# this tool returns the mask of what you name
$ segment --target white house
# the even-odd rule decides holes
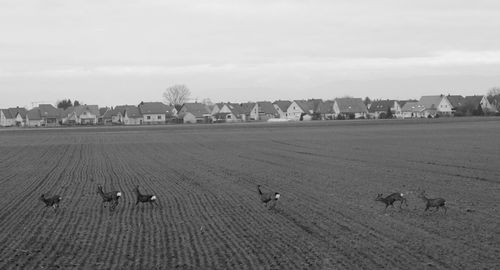
[[[419,104],[424,106],[425,107],[426,115],[430,115],[434,117],[438,114],[441,116],[451,116],[453,115],[454,107],[446,97],[445,95],[437,95],[435,96],[422,96],[420,100],[419,99]]]
[[[338,118],[339,115],[348,118],[362,118],[367,117],[368,111],[366,107],[361,98],[335,98],[334,109],[335,114]]]
[[[161,102],[142,102],[139,106],[139,110],[143,117],[143,124],[165,124],[167,119],[172,117],[173,113],[172,111],[173,107],[166,105]]]
[[[288,119],[287,111],[292,102],[291,101],[283,100],[278,100],[272,103],[279,115],[279,118],[286,119]]]

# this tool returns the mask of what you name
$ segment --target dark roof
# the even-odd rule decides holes
[[[391,108],[394,106],[395,100],[375,100],[374,102],[373,100],[368,111],[372,113],[379,112],[386,112]]]
[[[105,119],[112,119],[112,116],[118,115],[116,114],[119,112],[113,109],[108,109],[103,115],[102,113],[102,117]]]
[[[476,96],[466,96],[464,99],[465,104],[476,106],[476,107],[479,106],[483,97],[484,96],[478,96],[474,95]]]
[[[295,103],[301,108],[303,112],[308,113],[312,113],[314,108],[312,103],[308,102],[305,100],[294,100]]]
[[[242,114],[245,114],[245,112],[241,105],[236,103],[226,103],[227,106],[234,115],[236,115],[236,117],[240,118]]]
[[[241,111],[246,115],[250,115],[251,111],[255,108],[256,104],[255,102],[248,102],[246,103],[242,103],[240,104],[241,108]]]
[[[397,101],[400,107],[403,108],[406,103],[409,102],[418,102],[418,100],[401,100]]]
[[[272,103],[268,101],[260,101],[262,102],[257,102],[258,106],[258,109],[259,113],[277,115],[278,113],[276,109]]]
[[[272,103],[276,105],[281,109],[281,111],[286,112],[291,104],[293,102],[286,100],[278,100]]]
[[[100,108],[99,109],[99,115],[102,117],[104,117],[104,115],[107,114],[105,113],[111,109],[108,107],[102,107]]]
[[[459,95],[448,95],[447,98],[450,103],[452,106],[452,108],[457,108],[461,106],[465,105],[465,98],[463,96]]]
[[[10,111],[7,109],[0,109],[0,111],[2,111],[5,117],[5,118],[9,119],[13,118]]]
[[[442,100],[444,96],[442,95],[437,95],[435,96],[422,96],[420,100],[419,99],[419,103],[425,107],[425,109],[430,110],[437,110],[438,107]]]
[[[202,103],[184,103],[184,104],[180,110],[181,113],[185,113],[188,112],[192,114],[196,117],[199,118],[203,117],[203,116],[211,113],[206,105]]]
[[[173,107],[167,105],[161,102],[144,102],[139,105],[139,108],[142,114],[164,114],[171,113],[173,109]]]
[[[50,118],[61,118],[62,112],[62,110],[60,109],[55,108],[53,105],[49,104],[41,104],[37,107],[40,109],[40,113],[41,117]]]
[[[35,107],[27,112],[27,118],[30,120],[39,120],[43,119],[41,117],[40,108]]]
[[[411,102],[406,102],[402,107],[402,111],[405,112],[421,112],[425,110],[425,106],[417,102],[409,101]]]
[[[334,101],[338,103],[337,104],[340,111],[340,113],[362,113],[362,112],[366,113],[367,109],[361,98],[338,98]]]
[[[25,108],[18,107],[14,108],[2,109],[2,110],[4,114],[7,119],[11,119],[15,118],[18,113],[20,114],[21,118],[25,119],[26,117],[27,111]]]
[[[326,100],[328,101],[321,102],[319,105],[318,112],[322,114],[329,114],[334,113],[333,107],[334,105],[334,101],[330,100]]]
[[[120,112],[123,116],[127,115],[129,119],[130,118],[141,118],[143,117],[141,113],[140,112],[139,107],[131,105],[119,105],[121,106],[116,106],[114,110],[117,112]]]
[[[99,109],[98,105],[81,105],[77,106],[73,106],[69,107],[65,110],[64,111],[64,115],[67,116],[73,113],[74,113],[78,116],[82,115],[84,112],[88,111],[97,116],[98,118],[100,115]]]

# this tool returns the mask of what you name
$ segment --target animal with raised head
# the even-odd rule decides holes
[[[44,202],[46,207],[51,207],[56,211],[59,206],[59,204],[62,199],[62,197],[58,195],[56,195],[49,197],[45,197],[45,194],[42,194],[40,198],[41,201]]]
[[[430,207],[435,207],[436,209],[437,212],[441,206],[445,211],[445,215],[447,212],[447,208],[445,205],[446,202],[445,199],[441,198],[436,198],[430,199],[426,197],[426,194],[424,190],[417,196],[420,198],[425,202],[426,206],[425,210],[423,211],[427,211]]]
[[[119,202],[119,198],[123,195],[122,194],[120,191],[116,191],[104,192],[103,189],[102,185],[98,185],[98,193],[102,198],[102,206],[106,207],[105,206],[105,205],[107,202],[110,206],[110,210],[112,211],[115,209]]]
[[[394,202],[399,201],[401,202],[399,207],[402,208],[403,202],[407,207],[408,205],[403,193],[393,193],[385,197],[383,197],[383,194],[378,194],[376,198],[375,197],[375,201],[379,201],[386,204],[385,210],[389,205],[393,207],[394,207]]]
[[[269,202],[273,202],[275,203],[271,206],[275,206],[280,197],[280,193],[276,192],[261,192],[263,191],[259,188],[262,186],[258,185],[257,186],[257,190],[260,197],[261,202],[265,204],[267,208]]]
[[[141,194],[139,190],[139,186],[137,185],[134,190],[135,190],[137,197],[136,206],[139,202],[142,203],[150,203],[151,205],[155,204],[158,205],[157,201],[157,197],[154,195],[145,194]]]

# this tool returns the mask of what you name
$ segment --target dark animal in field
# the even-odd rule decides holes
[[[158,205],[157,201],[157,197],[154,195],[145,194],[141,194],[139,190],[139,186],[137,185],[134,190],[135,190],[137,197],[136,206],[139,202],[144,203],[150,203],[151,205],[155,204]]]
[[[267,208],[269,202],[274,201],[274,207],[277,201],[278,201],[280,197],[280,193],[276,192],[269,192],[263,193],[260,188],[260,185],[257,186],[258,193],[260,197],[261,202],[265,204]]]
[[[393,208],[395,206],[393,205],[395,201],[400,201],[401,203],[399,207],[402,208],[403,202],[407,207],[408,205],[406,199],[403,195],[403,193],[393,193],[384,198],[383,195],[384,194],[378,194],[378,195],[375,200],[375,201],[379,201],[385,203],[386,205],[385,210],[390,204]]]
[[[115,209],[119,202],[119,199],[122,195],[122,193],[118,191],[105,192],[103,191],[103,187],[100,185],[98,185],[98,194],[100,194],[103,200],[101,205],[105,207],[105,205],[107,202],[110,206],[110,210],[112,211]]]
[[[55,195],[47,198],[43,193],[40,198],[41,201],[45,203],[46,207],[53,207],[54,211],[56,211],[59,206],[59,204],[62,199],[62,197],[58,195]]]
[[[437,212],[441,206],[445,211],[445,215],[447,212],[447,208],[445,205],[445,199],[441,198],[436,198],[430,199],[426,197],[425,191],[422,191],[419,195],[418,197],[422,199],[426,204],[426,207],[424,211],[426,211],[431,207],[435,207],[436,209]]]

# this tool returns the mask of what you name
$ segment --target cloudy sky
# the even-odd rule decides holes
[[[163,90],[174,84],[186,84],[191,90],[193,99],[237,102],[284,99],[331,98],[346,96],[407,99],[432,94],[485,94],[489,88],[500,85],[500,1],[427,0],[415,1],[389,0],[312,1],[300,0],[279,1],[269,0],[213,0],[209,1],[115,0],[0,0],[0,107],[29,106],[34,102],[54,103],[65,98],[102,106],[125,104],[137,104],[141,101],[162,101]]]

